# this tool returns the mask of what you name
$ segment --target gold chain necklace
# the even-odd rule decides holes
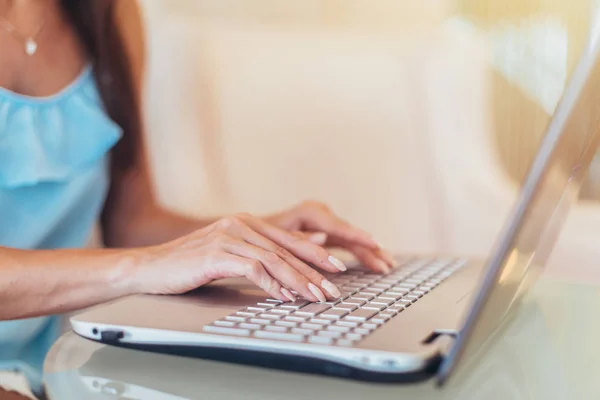
[[[0,25],[11,35],[16,39],[22,41],[24,44],[24,48],[26,55],[33,56],[37,51],[38,47],[38,43],[36,39],[44,27],[45,23],[45,19],[43,22],[33,35],[29,36],[24,35],[19,32],[17,28],[4,17],[0,16]]]

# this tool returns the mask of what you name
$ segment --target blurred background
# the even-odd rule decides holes
[[[263,214],[309,198],[325,201],[353,222],[371,230],[385,245],[398,252],[448,252],[485,256],[512,205],[519,187],[577,60],[588,49],[587,36],[596,29],[599,1],[524,0],[520,1],[436,0],[314,0],[292,1],[268,0],[142,0],[148,41],[145,117],[161,200],[170,207],[191,215],[221,214],[242,210]],[[600,199],[600,162],[596,162],[583,187],[580,210],[573,213],[567,228],[583,234],[600,230],[596,201]]]

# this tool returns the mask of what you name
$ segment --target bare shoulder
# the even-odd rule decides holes
[[[114,17],[116,24],[119,28],[121,36],[125,46],[132,70],[135,85],[139,90],[144,69],[146,50],[144,15],[139,0],[116,0],[115,13]]]

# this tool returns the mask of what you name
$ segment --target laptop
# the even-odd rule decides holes
[[[505,322],[541,271],[558,236],[570,206],[577,198],[580,185],[598,146],[600,114],[600,83],[599,46],[593,43],[581,58],[559,103],[526,178],[515,206],[487,259],[480,261],[456,257],[403,256],[397,258],[397,265],[388,275],[374,274],[357,265],[329,278],[344,291],[340,300],[323,303],[313,303],[300,299],[292,303],[283,303],[267,297],[265,293],[247,281],[239,279],[222,280],[181,296],[133,296],[89,309],[69,319],[73,329],[80,336],[109,345],[274,368],[380,382],[410,382],[437,376],[437,382],[442,386],[457,368],[485,347],[486,343]]]

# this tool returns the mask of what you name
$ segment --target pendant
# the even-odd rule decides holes
[[[32,38],[28,38],[25,43],[25,51],[27,55],[31,56],[35,54],[37,50],[38,46],[36,41]]]

